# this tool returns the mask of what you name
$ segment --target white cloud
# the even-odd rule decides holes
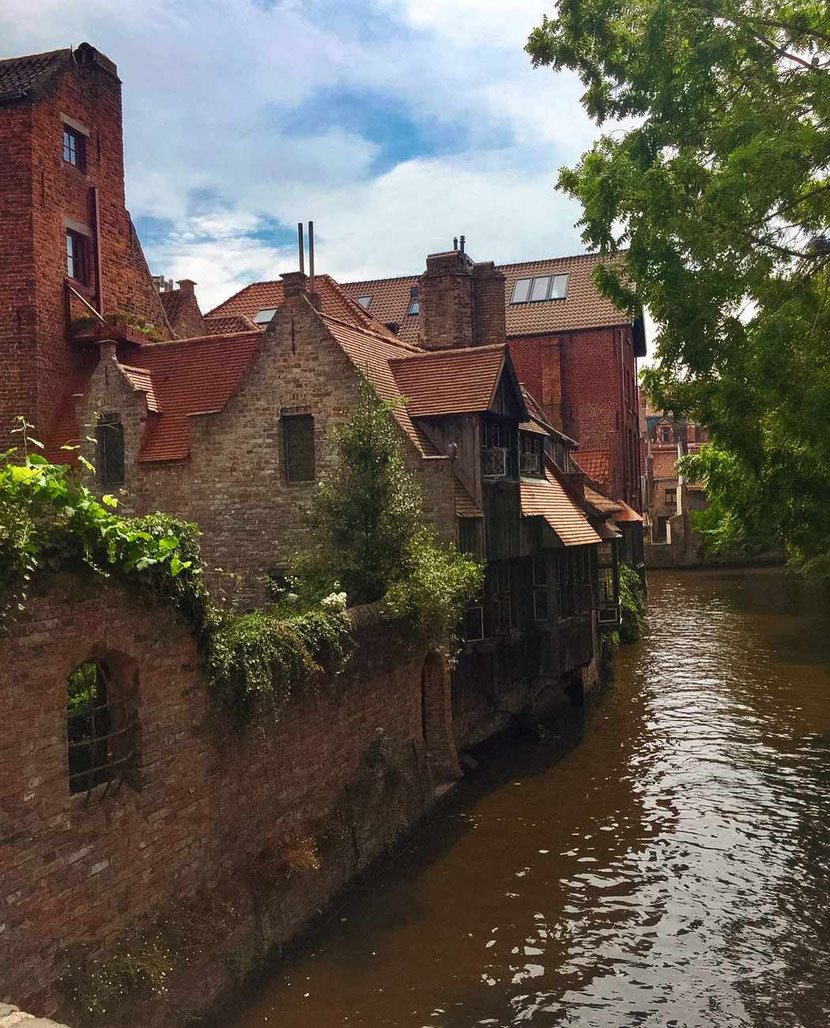
[[[197,280],[202,307],[208,308],[253,278],[275,276],[297,264],[292,248],[261,241],[273,218],[289,226],[312,217],[317,228],[319,270],[349,278],[419,271],[427,252],[447,245],[454,234],[464,232],[476,259],[513,260],[579,250],[575,205],[553,190],[558,166],[573,161],[596,134],[578,104],[580,85],[573,77],[533,70],[523,48],[529,31],[553,5],[536,0],[362,0],[344,6],[331,0],[280,0],[270,5],[249,0],[85,0],[83,5],[56,0],[6,0],[0,10],[0,34],[7,54],[34,52],[88,40],[117,62],[123,82],[128,206],[135,217],[166,219],[174,226],[167,240],[145,242],[153,271]],[[451,154],[414,156],[377,172],[382,146],[344,124],[307,125],[301,134],[282,130],[283,119],[319,91],[386,97],[429,132],[438,129],[459,142]],[[204,198],[193,216],[193,193]]]

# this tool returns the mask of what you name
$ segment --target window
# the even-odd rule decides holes
[[[117,789],[134,765],[138,746],[138,727],[136,709],[124,698],[119,700],[112,693],[107,669],[99,661],[89,660],[80,665],[67,677],[67,754],[69,787],[70,793],[89,793],[96,786],[107,782],[106,795],[115,782]]]
[[[86,171],[86,138],[83,133],[64,124],[63,131],[63,158],[65,162],[78,168],[82,171]]]
[[[660,441],[664,443],[670,443],[672,440],[672,428],[668,425],[661,425],[660,428]]]
[[[410,301],[408,311],[407,310],[408,315],[415,315],[419,314],[419,301],[418,286],[415,285],[410,288]]]
[[[520,471],[522,476],[537,477],[543,477],[543,459],[544,445],[542,436],[525,432],[520,432]]]
[[[254,323],[258,325],[266,325],[270,323],[274,316],[278,308],[268,308],[258,311],[253,318]]]
[[[68,276],[84,284],[89,284],[89,243],[86,236],[70,229],[66,229],[66,267]]]
[[[482,475],[487,478],[500,478],[513,477],[513,431],[508,423],[486,420],[482,424]]]
[[[314,418],[309,414],[282,415],[283,424],[286,474],[287,482],[304,482],[315,481]]]
[[[518,279],[514,284],[511,300],[512,304],[541,301],[566,298],[567,294],[569,274],[560,274]]]
[[[371,296],[367,295],[357,297],[357,302],[365,309],[363,310],[368,310],[370,306],[371,302]]]
[[[666,488],[665,491],[665,505],[670,506],[676,506],[677,492],[676,488]]]
[[[532,559],[533,617],[535,621],[547,621],[549,617],[549,601],[547,567],[547,559],[543,556],[537,556]]]
[[[563,551],[556,551],[557,567],[556,585],[558,617],[563,618],[577,614],[591,612],[591,558],[589,545],[580,547],[569,547]]]
[[[99,479],[102,486],[114,486],[123,484],[125,479],[124,437],[123,427],[117,414],[106,414],[99,417],[96,429],[98,468]]]

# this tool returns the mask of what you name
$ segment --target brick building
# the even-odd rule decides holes
[[[604,489],[638,510],[642,507],[636,358],[646,354],[642,319],[631,321],[597,290],[593,276],[600,258],[591,254],[503,265],[497,268],[504,276],[507,337],[519,379],[540,402],[550,424],[580,443],[580,462],[585,460]],[[423,322],[420,299],[429,282],[422,275],[346,283],[343,287],[383,324],[393,324],[401,337],[414,342],[422,336]],[[246,296],[245,289],[213,312],[235,309]],[[488,302],[494,302],[500,290],[494,278]],[[268,294],[262,282],[256,295],[265,302]]]
[[[22,414],[44,438],[52,433],[64,390],[89,355],[71,339],[70,326],[75,318],[119,311],[152,324],[161,339],[173,335],[125,205],[120,83],[115,64],[86,42],[76,48],[0,61],[0,236],[3,240],[0,270],[0,445],[6,445],[14,417]]]
[[[669,543],[682,527],[676,520],[678,516],[688,518],[689,510],[705,508],[705,496],[699,484],[689,482],[678,474],[677,459],[685,454],[699,452],[700,445],[708,440],[707,431],[702,425],[656,411],[644,404],[641,408],[642,434],[642,456],[645,473],[644,511],[646,520],[645,527],[648,540],[652,543]]]

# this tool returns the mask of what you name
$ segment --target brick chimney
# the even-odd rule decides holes
[[[304,272],[300,271],[286,273],[279,276],[282,280],[284,289],[284,297],[286,300],[300,295],[308,293],[308,279]]]
[[[184,279],[176,281],[179,287],[182,294],[191,295],[195,295],[195,289],[196,281],[189,279]]]
[[[418,295],[420,322],[420,343],[424,348],[436,350],[502,343],[506,341],[505,277],[492,262],[474,263],[463,250],[455,249],[449,252],[428,255],[426,270],[419,279]]]

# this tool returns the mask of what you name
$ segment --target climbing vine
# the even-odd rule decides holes
[[[646,598],[645,587],[641,578],[637,571],[628,564],[622,563],[619,569],[619,585],[621,614],[620,641],[624,643],[629,643],[638,640],[642,635],[646,612]]]

